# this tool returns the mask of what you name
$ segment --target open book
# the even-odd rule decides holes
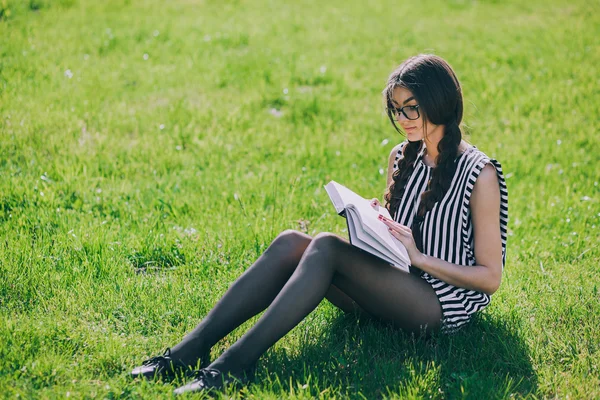
[[[370,201],[360,196],[344,186],[332,180],[324,187],[339,215],[346,217],[350,242],[353,245],[379,257],[394,266],[409,272],[410,260],[406,249],[403,244],[390,233],[387,226],[377,218],[381,214],[392,219],[386,207],[380,206],[378,212],[370,205]]]

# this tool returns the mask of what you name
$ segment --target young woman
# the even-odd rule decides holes
[[[472,315],[489,304],[491,295],[499,288],[505,258],[507,219],[507,191],[500,164],[463,140],[459,126],[463,115],[463,104],[461,87],[451,67],[442,58],[432,55],[420,55],[407,59],[390,76],[383,92],[387,105],[387,115],[395,128],[408,138],[392,150],[389,159],[385,205],[394,219],[379,218],[406,247],[411,260],[411,273],[405,273],[382,260],[351,245],[346,239],[330,233],[319,233],[314,238],[291,229],[282,232],[252,266],[239,277],[201,323],[178,344],[161,355],[148,360],[131,372],[134,377],[167,376],[177,370],[201,363],[193,381],[174,392],[179,393],[216,388],[246,375],[263,353],[300,322],[325,298],[346,312],[357,311],[368,316],[389,321],[406,332],[427,333],[437,330],[447,333],[455,332],[469,321]],[[265,312],[254,326],[210,365],[208,354],[214,344],[238,326],[267,307]],[[378,200],[372,200],[373,207],[380,207]]]

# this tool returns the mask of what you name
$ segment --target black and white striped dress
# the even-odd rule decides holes
[[[502,246],[502,267],[505,263],[508,215],[508,193],[501,166],[497,161],[488,157],[473,145],[457,158],[457,168],[450,187],[441,201],[437,202],[431,210],[426,213],[421,226],[423,253],[449,262],[467,267],[475,265],[474,248],[474,235],[470,209],[470,199],[476,179],[486,164],[490,163],[495,167],[500,187],[500,223]],[[453,286],[424,272],[421,277],[433,287],[442,307],[443,321],[442,330],[447,333],[453,333],[469,322],[474,313],[486,307],[490,302],[490,296],[481,292]],[[398,208],[392,215],[395,221],[410,227],[419,205],[421,194],[425,189],[434,169],[423,163],[424,145],[415,162],[415,168],[407,183],[405,192]],[[397,168],[398,162],[403,156],[402,151],[407,142],[405,141],[400,146],[394,166],[394,172]]]

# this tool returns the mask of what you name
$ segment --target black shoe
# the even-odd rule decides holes
[[[143,361],[142,365],[133,369],[131,373],[132,378],[141,377],[139,378],[153,379],[158,377],[163,378],[172,378],[179,372],[189,368],[186,364],[172,359],[170,348],[167,348],[163,354],[163,355],[154,357]],[[201,367],[209,365],[210,361],[210,354],[208,351],[201,359]]]
[[[241,374],[242,378],[231,374],[225,374],[216,369],[208,368],[203,368],[194,372],[194,380],[191,382],[174,390],[175,395],[204,391],[220,390],[228,386],[242,386],[246,384],[249,379],[246,374]]]

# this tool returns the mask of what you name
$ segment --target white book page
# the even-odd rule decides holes
[[[347,209],[348,224],[353,244],[381,258],[406,272],[410,272],[408,266],[411,263],[406,261],[408,257],[405,259],[401,251],[394,251],[383,245],[369,233],[360,229],[361,223],[354,220],[361,218],[357,215],[357,211],[350,204]],[[400,243],[401,248],[405,251],[404,246]]]
[[[407,265],[410,264],[410,259],[404,245],[388,231],[388,226],[378,219],[378,215],[381,214],[390,219],[392,219],[388,211],[385,207],[381,206],[376,210],[371,206],[369,201],[363,198],[359,198],[362,200],[355,200],[351,205],[347,205],[347,209],[351,207],[355,208],[360,217],[362,224],[364,230],[374,237],[378,237],[383,244],[389,249],[398,255],[399,259],[403,260]]]
[[[348,208],[350,204],[355,208],[364,230],[374,237],[379,238],[382,243],[408,265],[411,263],[407,252],[403,244],[398,240],[388,231],[388,226],[378,219],[379,214],[383,215],[388,218],[392,219],[388,211],[385,207],[381,206],[376,210],[371,206],[370,201],[362,197],[346,187],[332,180],[328,184],[324,186],[339,214],[344,208]]]

